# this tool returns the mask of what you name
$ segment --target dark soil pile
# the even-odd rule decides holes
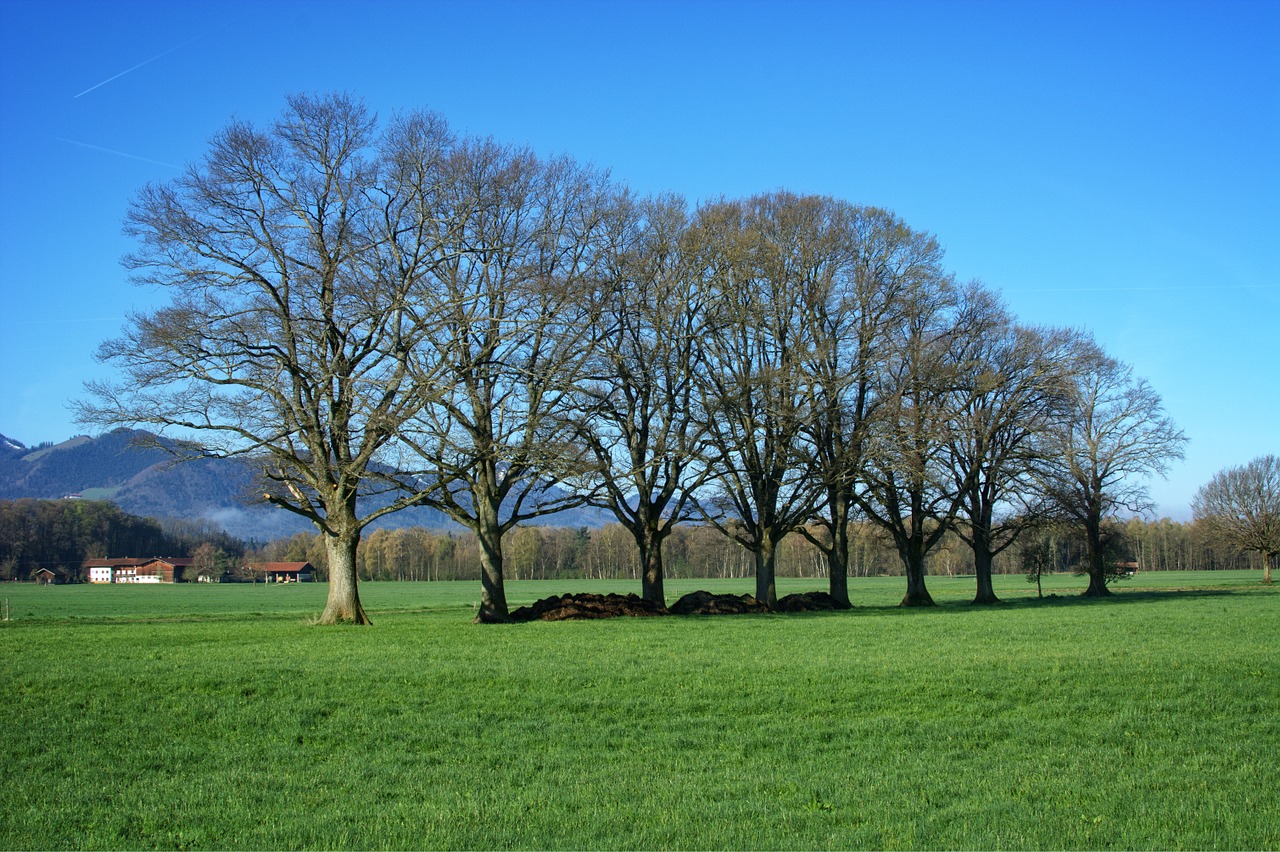
[[[510,620],[514,622],[525,622],[539,620],[553,621],[577,619],[595,619],[625,616],[637,617],[665,615],[667,611],[660,602],[647,601],[635,595],[577,593],[544,598],[529,606],[519,608],[510,613]]]
[[[750,595],[715,594],[700,590],[685,595],[675,602],[669,609],[670,614],[683,615],[707,615],[740,614],[770,611],[765,605]]]
[[[776,611],[783,612],[800,612],[842,610],[849,609],[849,605],[841,604],[827,592],[815,591],[811,592],[791,594],[777,600]]]

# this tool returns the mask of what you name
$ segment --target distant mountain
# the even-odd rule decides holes
[[[13,453],[24,455],[29,451],[22,443],[9,438],[0,433],[0,458]]]
[[[112,492],[125,484],[140,471],[166,460],[170,457],[161,449],[143,449],[135,445],[137,440],[146,434],[121,429],[96,438],[79,436],[55,445],[44,445],[30,451],[13,439],[3,438],[6,448],[23,448],[0,454],[0,498],[11,499],[26,497],[41,498],[57,498],[78,495],[87,490]]]
[[[163,449],[139,446],[141,440],[155,438],[150,433],[120,429],[95,438],[81,435],[59,444],[41,445],[34,449],[0,434],[0,499],[36,498],[51,499],[78,497],[109,500],[133,515],[212,522],[238,538],[263,542],[315,529],[307,520],[285,510],[255,502],[254,473],[250,461],[239,459],[207,459],[178,463]],[[422,526],[433,529],[457,527],[445,514],[431,508],[413,508],[392,514],[374,523],[374,527]],[[547,517],[545,523],[567,526],[599,526],[609,522],[612,515],[587,507]]]

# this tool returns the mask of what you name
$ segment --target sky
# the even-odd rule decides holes
[[[272,2],[0,0],[0,433],[30,445],[94,431],[75,422],[69,406],[89,380],[113,375],[93,358],[99,343],[118,334],[129,312],[163,305],[164,294],[133,286],[118,261],[132,247],[120,229],[127,203],[146,183],[172,180],[234,118],[267,125],[290,93],[344,91],[363,98],[379,115],[426,107],[443,115],[455,129],[594,163],[643,194],[675,192],[691,200],[746,196],[783,188],[892,209],[914,228],[936,235],[957,278],[983,280],[1024,323],[1082,328],[1151,383],[1187,437],[1186,458],[1150,485],[1158,515],[1186,521],[1194,492],[1220,470],[1280,450],[1280,2],[1082,0],[838,2],[602,2]]]

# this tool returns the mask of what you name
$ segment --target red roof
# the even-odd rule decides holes
[[[193,559],[187,558],[155,557],[138,558],[92,558],[84,560],[83,567],[109,567],[113,568],[132,567],[139,567],[158,562],[167,564],[176,567],[187,567],[191,565]]]
[[[310,562],[263,562],[261,563],[253,563],[248,567],[265,572],[303,572],[311,570],[312,567]]]

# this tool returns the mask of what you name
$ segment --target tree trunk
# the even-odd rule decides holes
[[[1083,595],[1091,597],[1104,597],[1112,594],[1107,587],[1103,552],[1101,540],[1101,517],[1090,517],[1086,524],[1086,557],[1088,562],[1089,584]]]
[[[364,625],[371,624],[361,605],[358,592],[356,555],[360,538],[360,532],[352,526],[339,526],[339,535],[324,535],[324,541],[328,558],[328,578],[329,588],[326,607],[319,619],[319,624],[335,624],[345,622]]]
[[[1262,552],[1263,570],[1263,574],[1262,583],[1268,585],[1272,584],[1271,568],[1271,563],[1276,555],[1275,553]]]
[[[848,521],[849,517],[849,502],[836,493],[829,497],[831,505],[831,530],[832,538],[830,551],[826,554],[828,567],[829,593],[841,608],[851,608],[848,590],[849,539]]]
[[[992,571],[993,557],[986,536],[974,529],[973,549],[976,579],[976,594],[973,603],[982,605],[995,604],[1000,602],[993,589]]]
[[[777,600],[775,574],[776,564],[776,544],[766,536],[755,553],[756,573],[756,599],[772,610],[776,607]]]
[[[933,606],[934,602],[926,588],[925,578],[926,574],[925,563],[925,555],[922,542],[911,542],[905,549],[900,551],[903,559],[907,578],[907,591],[900,605],[905,607],[916,606]]]
[[[662,552],[662,537],[658,533],[657,529],[646,524],[637,530],[633,531],[639,552],[642,574],[642,598],[647,601],[657,602],[665,606],[664,575],[664,568]]]
[[[505,623],[510,619],[505,593],[503,571],[502,530],[498,522],[497,510],[486,501],[476,500],[475,531],[480,551],[482,592],[479,612],[474,620],[475,623]]]
[[[847,538],[846,534],[843,550],[837,544],[827,555],[827,562],[829,578],[829,593],[839,607],[843,609],[852,608],[849,596],[848,585],[848,559]]]

